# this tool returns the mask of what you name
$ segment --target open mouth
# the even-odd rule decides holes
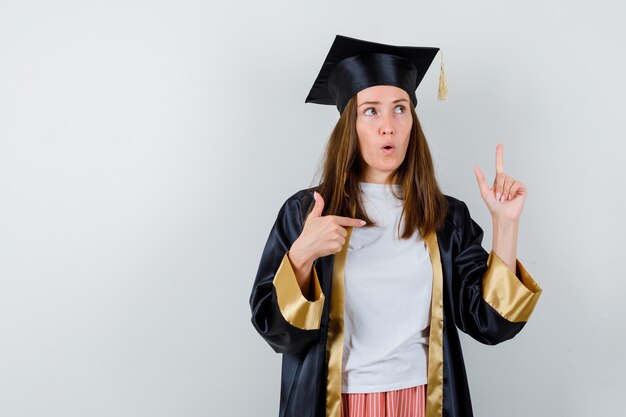
[[[382,148],[384,152],[388,153],[392,152],[395,148],[395,146],[393,142],[389,141],[384,144],[383,144]]]

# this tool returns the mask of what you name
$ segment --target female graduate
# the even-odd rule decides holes
[[[493,220],[493,247],[489,254],[481,246],[483,231],[472,219],[465,203],[441,192],[437,184],[430,152],[414,109],[416,102],[415,91],[439,49],[435,48],[403,47],[380,44],[337,35],[306,102],[336,105],[341,115],[328,141],[320,185],[294,193],[282,205],[264,248],[250,298],[253,326],[273,349],[282,355],[280,417],[472,417],[471,402],[457,328],[484,344],[496,344],[514,337],[528,321],[542,290],[516,257],[517,229],[527,191],[523,183],[504,172],[501,144],[496,147],[496,178],[490,188],[479,168],[474,169],[479,189]]]

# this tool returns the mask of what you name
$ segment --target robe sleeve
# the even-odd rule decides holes
[[[520,261],[516,258],[516,269],[515,273],[501,260],[493,250],[488,254],[482,246],[483,231],[471,217],[467,206],[463,203],[462,214],[456,223],[456,228],[459,250],[454,259],[454,287],[456,302],[455,321],[458,328],[482,343],[493,345],[509,339],[519,333],[530,317],[538,301],[542,290],[527,271]]]
[[[315,265],[312,269],[312,278],[313,300],[308,300],[302,292],[296,278],[294,270],[288,256],[288,252],[292,244],[300,235],[302,228],[302,222],[299,199],[290,198],[282,206],[267,239],[261,258],[249,301],[252,314],[251,320],[254,327],[276,353],[299,353],[319,337],[320,325],[325,298],[322,292]]]

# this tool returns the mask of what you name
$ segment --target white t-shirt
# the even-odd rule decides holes
[[[344,343],[342,373],[342,393],[360,393],[390,391],[425,384],[427,380],[428,342],[433,271],[427,248],[418,231],[408,240],[400,239],[397,231],[403,203],[392,195],[387,184],[361,183],[365,208],[369,217],[378,223],[378,227],[353,227],[346,257],[344,287]],[[393,184],[395,190],[402,190],[401,185]],[[400,231],[405,223],[403,219]]]

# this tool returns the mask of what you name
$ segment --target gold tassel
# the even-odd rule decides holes
[[[443,53],[440,49],[441,55],[440,74],[439,81],[438,96],[438,100],[447,100],[448,96],[447,84],[445,75],[444,70],[443,57]]]

